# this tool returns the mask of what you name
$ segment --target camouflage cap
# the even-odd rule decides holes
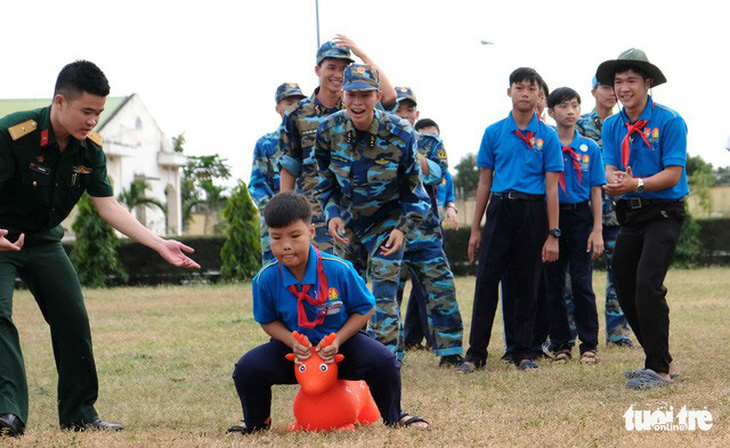
[[[317,52],[317,65],[319,65],[324,59],[329,58],[342,59],[346,60],[350,63],[353,63],[354,61],[351,56],[350,50],[346,47],[336,45],[333,41],[328,41],[321,45]]]
[[[343,91],[357,91],[380,90],[380,83],[378,71],[369,65],[357,64],[352,64],[345,68],[343,86]]]
[[[617,59],[605,61],[599,65],[595,76],[600,84],[604,84],[613,85],[613,81],[617,68],[631,66],[636,67],[646,73],[648,77],[653,79],[652,86],[656,86],[666,82],[666,78],[658,67],[650,63],[645,52],[639,49],[632,48],[621,53]]]
[[[396,101],[399,105],[401,101],[409,100],[413,102],[417,106],[417,100],[415,95],[410,87],[395,87],[396,92],[397,96]]]
[[[304,98],[306,97],[297,83],[282,83],[276,90],[275,98],[277,104],[284,99],[287,98],[296,96],[297,97]]]

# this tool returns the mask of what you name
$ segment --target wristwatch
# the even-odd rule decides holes
[[[451,204],[446,207],[448,209],[450,208],[454,210],[454,212],[458,214],[458,210],[454,204]]]
[[[559,238],[561,235],[561,231],[559,228],[555,228],[553,229],[549,229],[548,232],[549,235],[555,237],[555,238]]]
[[[644,190],[644,182],[642,178],[637,178],[637,186],[635,191],[639,193],[643,192]]]

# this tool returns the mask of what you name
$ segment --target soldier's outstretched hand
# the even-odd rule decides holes
[[[20,251],[24,244],[24,234],[21,234],[16,241],[17,242],[12,243],[4,237],[10,232],[4,229],[0,229],[0,251]]]
[[[174,266],[192,269],[200,269],[201,266],[182,252],[193,253],[194,249],[175,240],[165,240],[157,250],[161,257]]]

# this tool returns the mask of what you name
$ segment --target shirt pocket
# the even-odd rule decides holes
[[[544,150],[526,149],[522,151],[522,163],[525,170],[528,174],[544,174]]]
[[[376,160],[375,164],[368,168],[367,175],[367,186],[371,197],[378,198],[387,199],[387,194],[396,184],[398,172],[398,163],[391,160]]]
[[[53,174],[50,170],[47,174],[29,169],[23,173],[22,178],[23,189],[32,204],[44,206],[50,206],[51,198],[51,189],[53,180],[52,178]]]

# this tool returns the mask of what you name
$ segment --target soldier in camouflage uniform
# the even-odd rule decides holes
[[[441,356],[440,365],[450,365],[457,366],[461,364],[463,325],[457,301],[453,275],[442,245],[443,237],[439,218],[436,191],[448,169],[447,155],[442,140],[435,135],[416,133],[417,141],[417,157],[421,167],[423,184],[430,199],[430,213],[412,232],[406,235],[405,248],[403,260],[405,269],[402,269],[398,292],[398,302],[402,302],[403,292],[409,271],[413,289],[421,292],[412,295],[410,300],[421,300],[420,306],[425,306],[429,336],[434,354]],[[397,103],[396,115],[408,121],[414,126],[419,116],[416,97],[409,87],[396,87]]]
[[[607,273],[605,312],[606,326],[606,344],[611,345],[632,347],[633,343],[630,337],[631,331],[626,318],[619,305],[614,284],[614,276],[612,266],[612,262],[619,226],[616,216],[615,207],[615,198],[603,191],[603,235],[605,246],[603,257]],[[601,132],[604,120],[612,115],[617,100],[611,85],[601,85],[594,76],[592,84],[592,94],[596,100],[596,105],[593,111],[581,116],[576,124],[576,128],[582,135],[593,140],[602,148]]]
[[[354,64],[346,68],[343,87],[346,110],[327,117],[319,126],[316,140],[315,155],[319,172],[319,180],[314,193],[325,211],[330,233],[337,242],[339,255],[351,262],[360,275],[365,279],[369,261],[371,265],[372,290],[376,300],[376,311],[370,323],[370,333],[402,359],[401,322],[396,296],[402,258],[404,238],[429,214],[429,199],[422,185],[420,168],[416,158],[416,137],[409,124],[394,115],[374,109],[381,96],[377,70],[367,65]]]
[[[260,222],[260,232],[262,256],[262,265],[274,258],[270,248],[268,230],[263,215],[264,208],[268,201],[280,190],[280,177],[278,161],[280,156],[279,145],[279,130],[265,134],[257,141],[254,151],[253,162],[250,181],[248,187],[248,191],[259,210]],[[276,102],[276,112],[283,118],[286,111],[305,97],[297,83],[283,83],[277,88],[275,96]]]
[[[376,68],[371,59],[347,37],[339,35],[332,41],[325,42],[318,50],[315,71],[321,83],[311,97],[300,101],[298,105],[286,112],[280,131],[280,147],[282,154],[280,159],[281,175],[281,192],[295,189],[309,198],[313,209],[312,222],[315,226],[316,232],[314,244],[323,252],[334,253],[331,236],[329,234],[322,209],[312,194],[317,183],[317,169],[314,157],[314,144],[318,125],[329,115],[343,109],[341,94],[343,71],[348,64],[354,62],[351,56],[351,51],[366,63]],[[395,93],[389,82],[381,75],[383,86],[383,104],[392,104],[395,100]]]

